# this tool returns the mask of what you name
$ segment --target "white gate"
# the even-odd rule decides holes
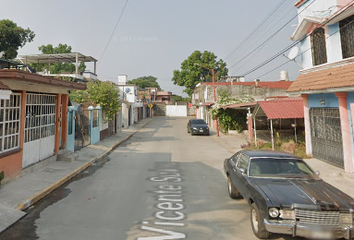
[[[185,105],[166,105],[166,116],[179,117],[186,117],[187,115],[187,106]]]
[[[27,94],[26,101],[26,106],[25,129],[24,133],[25,135],[24,141],[23,158],[23,162],[22,167],[24,168],[40,161],[54,155],[55,141],[55,130],[56,108],[56,95],[32,94]]]

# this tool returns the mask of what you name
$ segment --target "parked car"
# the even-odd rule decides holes
[[[188,121],[187,128],[187,132],[190,133],[191,133],[191,135],[199,134],[204,135],[209,135],[210,133],[209,128],[205,121],[202,119],[191,119]]]
[[[228,181],[228,190],[230,197],[234,199],[242,197],[250,204],[250,219],[253,232],[258,238],[263,239],[269,238],[270,233],[287,234],[295,236],[317,239],[334,239],[339,238],[350,239],[354,239],[354,199],[343,192],[322,180],[319,176],[319,172],[315,172],[300,158],[294,155],[288,153],[272,151],[242,150],[232,156],[224,161],[224,168]]]

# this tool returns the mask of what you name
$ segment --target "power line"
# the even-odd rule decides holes
[[[287,22],[279,29],[263,42],[257,47],[250,52],[245,58],[243,58],[231,66],[230,69],[237,65],[237,64],[241,62],[246,58],[248,57],[255,52],[260,48],[262,47],[267,43],[276,35],[283,29],[292,21],[300,14],[313,4],[313,3],[317,1],[315,0],[308,5],[300,12],[297,14]]]
[[[289,60],[288,60],[284,63],[271,70],[266,73],[262,75],[257,77],[258,78],[262,77],[270,73],[283,66],[292,61],[294,60],[291,59]],[[353,23],[354,23],[354,20],[351,21],[344,26],[340,28],[336,31],[331,34],[324,39],[326,40],[331,37],[335,34],[339,32],[341,30],[345,28],[349,25]],[[297,55],[294,58],[294,59],[299,56],[303,54],[312,49],[312,47],[310,47],[305,50],[301,52]]]
[[[225,60],[231,56],[233,54],[241,47],[246,43],[247,43],[250,38],[268,21],[268,19],[270,19],[281,6],[281,5],[285,4],[283,3],[288,1],[289,0],[284,0],[274,8],[271,12],[256,28],[240,43],[236,46],[234,50],[225,57]]]
[[[239,61],[235,64],[233,65],[237,65],[237,64],[242,62],[245,61],[244,63],[239,66],[237,66],[239,67],[232,72],[236,72],[242,67],[255,57],[257,53],[261,51],[266,45],[273,37],[272,37],[268,39],[263,43],[265,44],[262,44],[255,49],[253,49],[255,50],[244,57]],[[279,30],[279,32],[275,33],[275,35],[274,36],[279,33],[280,31],[284,29],[285,28],[283,28]],[[287,12],[286,15],[288,15],[291,10]],[[293,19],[288,22],[290,22],[295,18],[295,16]],[[246,61],[247,57],[249,59]],[[245,52],[247,51],[242,51]],[[256,36],[255,37],[256,39]]]
[[[100,58],[98,62],[99,64],[106,51],[113,36],[116,30],[121,19],[126,8],[129,1],[130,0],[126,0],[124,7],[117,21],[113,31],[108,41]]]
[[[272,57],[248,71],[244,74],[241,76],[245,76],[253,72],[266,65],[275,59],[280,56],[284,53],[289,50],[293,47],[299,43],[304,39],[311,35],[312,34],[307,34],[298,40],[288,46],[281,51],[274,55]],[[332,17],[327,19],[326,20],[326,21],[321,24],[318,28],[322,27],[332,20],[334,18]],[[330,35],[325,39],[327,39],[333,35],[334,34],[338,32],[349,24],[353,22],[354,22],[354,19],[353,21],[344,26]],[[347,8],[354,5],[354,4],[352,1],[345,6],[341,9]],[[296,57],[299,56],[307,51],[308,51],[312,48],[311,47],[297,55]],[[317,0],[313,0],[315,1]]]

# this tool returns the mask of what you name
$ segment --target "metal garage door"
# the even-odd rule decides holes
[[[22,167],[24,168],[49,157],[54,155],[55,139],[56,95],[32,94],[27,94],[26,101],[26,110],[24,138],[23,161]]]
[[[311,135],[313,152],[313,156],[320,159],[325,161],[331,164],[339,167],[344,168],[344,164],[343,149],[341,128],[340,117],[339,109],[335,108],[310,108],[311,131]]]

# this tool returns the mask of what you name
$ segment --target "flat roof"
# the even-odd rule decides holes
[[[21,55],[17,58],[20,58],[25,64],[34,63],[60,63],[67,62],[71,63],[76,62],[76,57],[78,57],[78,61],[83,62],[97,62],[97,60],[91,56],[87,56],[77,52],[73,52],[75,53],[70,53],[50,54],[41,54],[25,55]]]

